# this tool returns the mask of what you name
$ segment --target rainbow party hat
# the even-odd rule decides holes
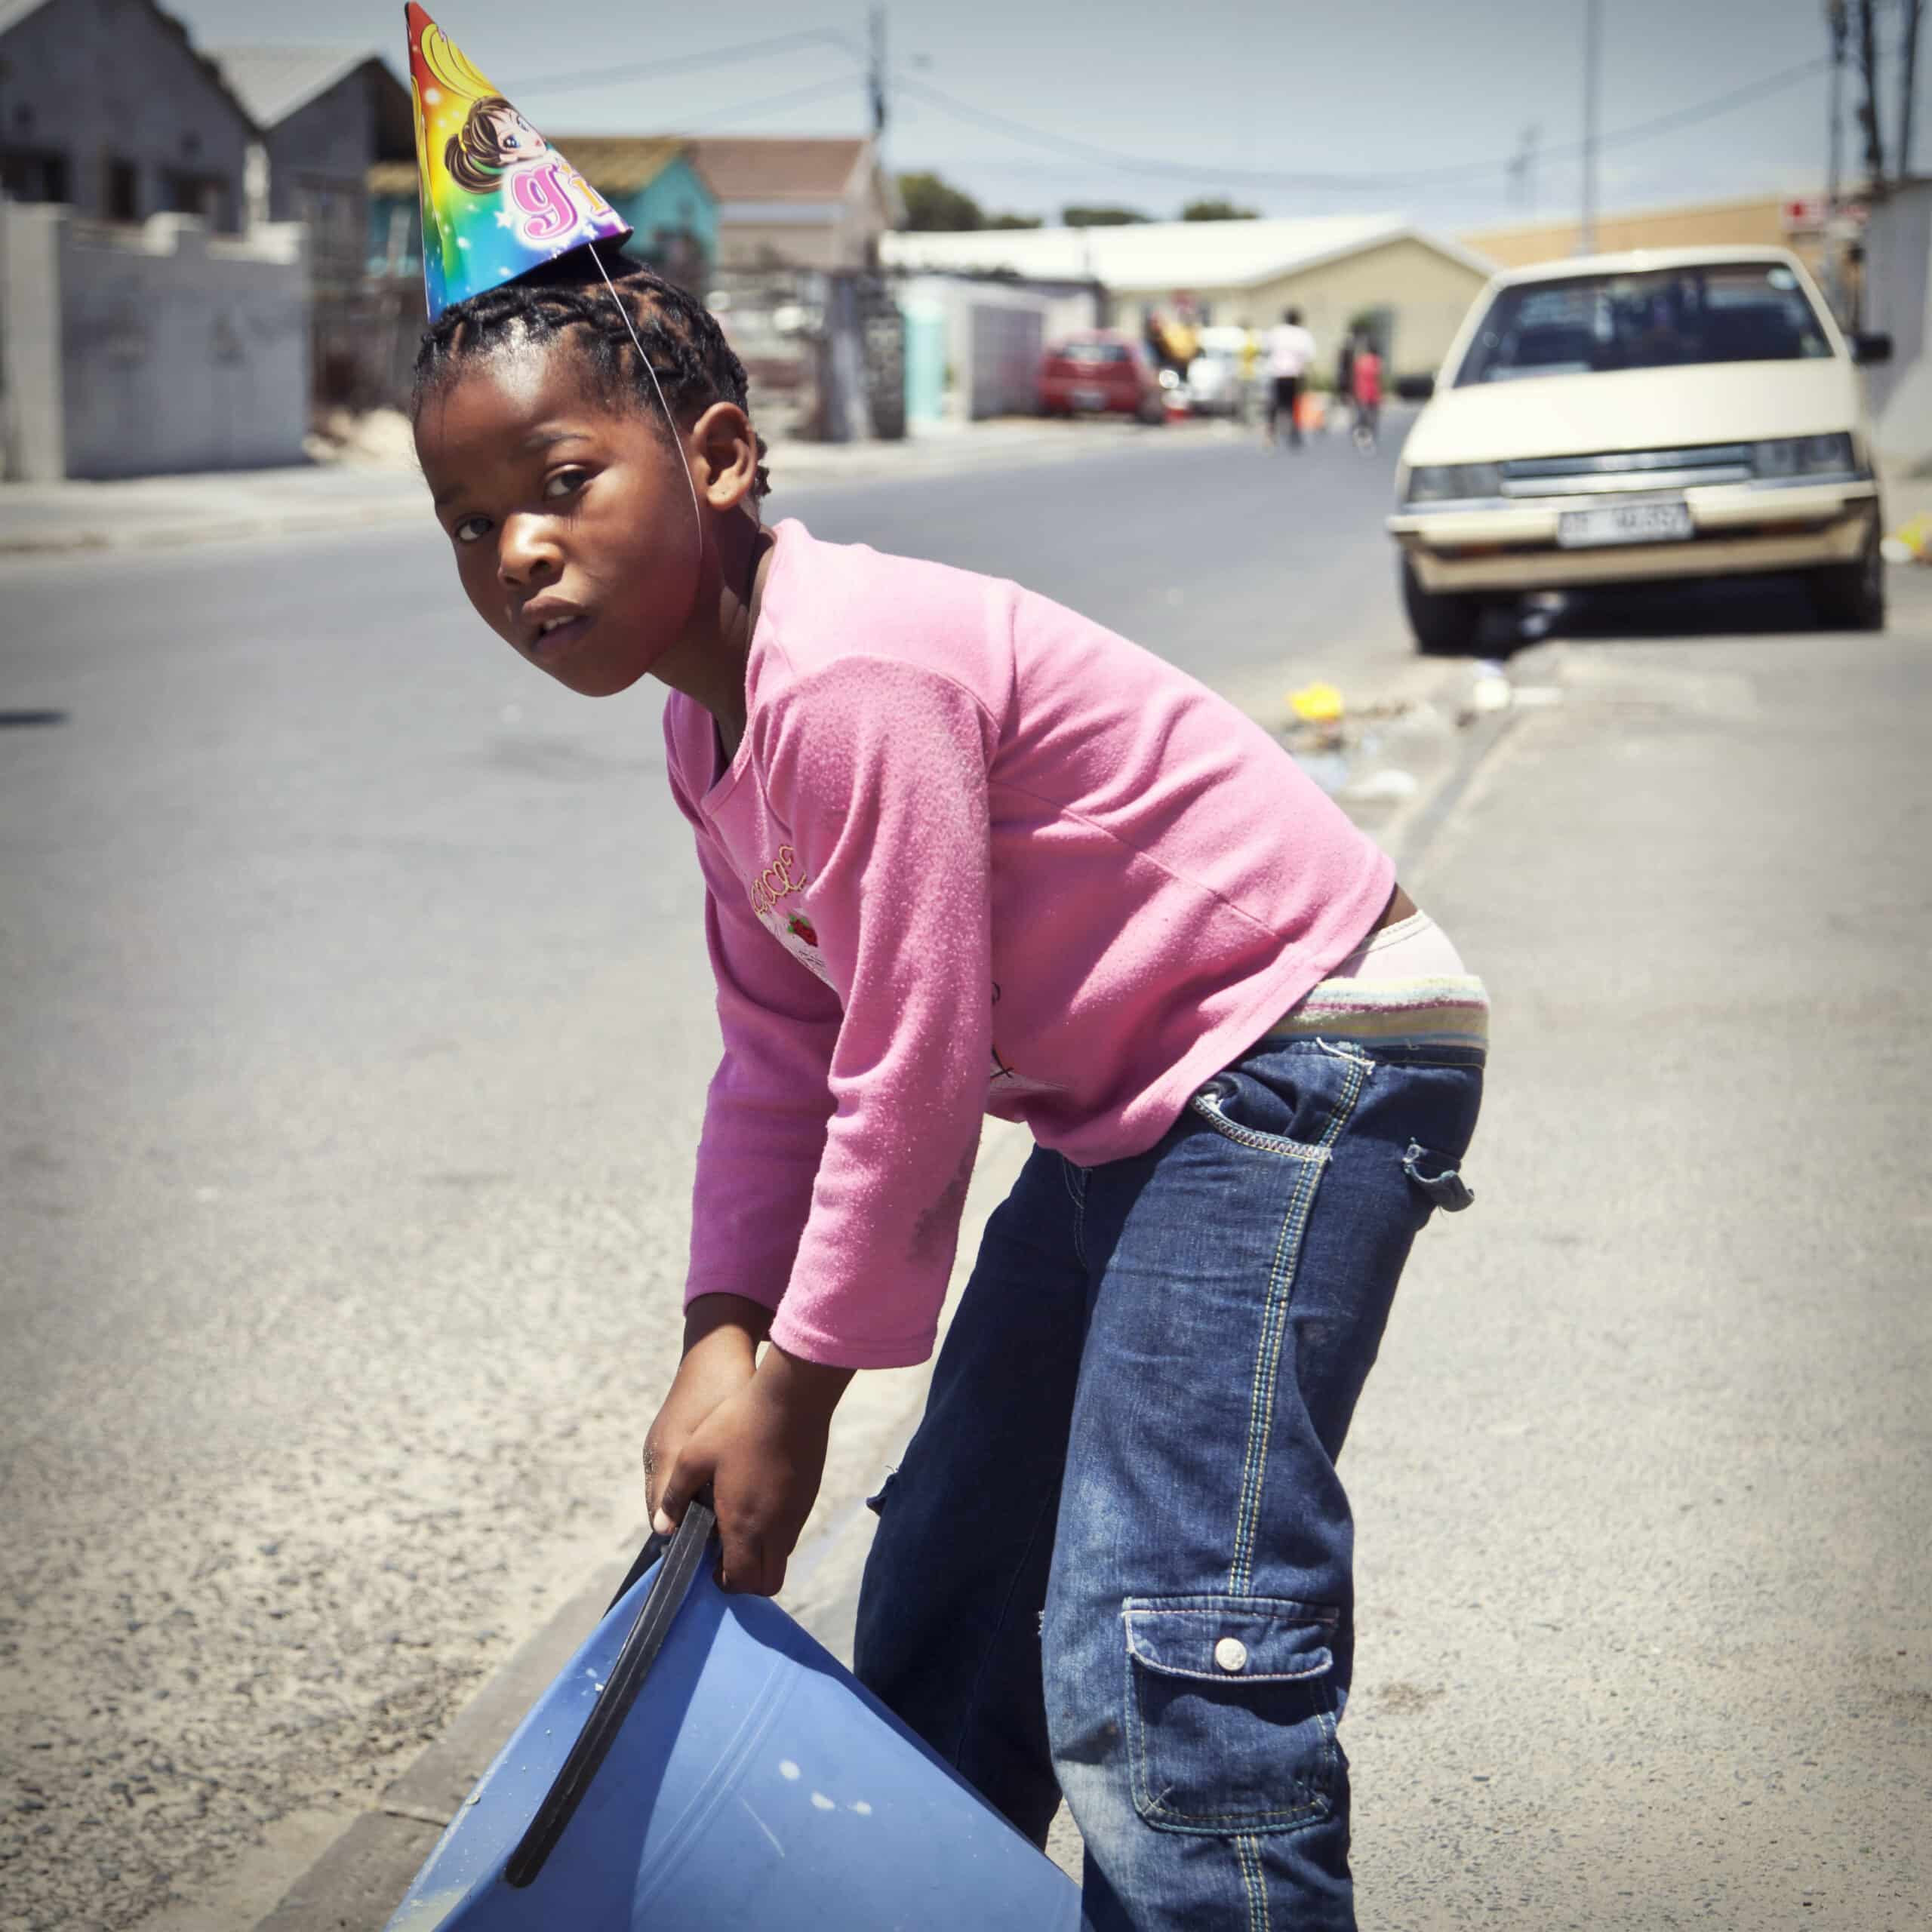
[[[431,321],[454,303],[516,278],[593,240],[620,245],[632,231],[582,175],[510,105],[420,6],[409,3],[405,11],[420,191],[426,297]]]

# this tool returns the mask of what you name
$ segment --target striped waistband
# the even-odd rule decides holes
[[[1487,1048],[1490,1002],[1481,980],[1472,975],[1462,974],[1404,979],[1328,978],[1268,1029],[1267,1038],[1339,1038],[1386,1044],[1394,1042]]]

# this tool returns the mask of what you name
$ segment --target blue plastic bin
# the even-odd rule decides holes
[[[721,1593],[705,1558],[680,1607],[658,1598],[671,1620],[641,1688],[533,1878],[526,1844],[513,1885],[505,1872],[556,1782],[654,1587],[678,1555],[675,1549],[634,1583],[533,1709],[441,1838],[387,1927],[394,1932],[875,1932],[970,1925],[977,1932],[1077,1932],[1081,1915],[1076,1887],[869,1695],[835,1659],[768,1599]]]

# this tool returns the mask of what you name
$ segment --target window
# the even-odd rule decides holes
[[[1580,276],[1504,287],[1487,312],[1456,379],[1457,386],[1539,377],[1738,361],[1813,359],[1832,353],[1822,323],[1794,271],[1782,263],[1706,263],[1636,274]]]
[[[226,231],[232,227],[228,183],[222,177],[182,170],[172,170],[166,175],[165,187],[166,205],[171,211],[200,216],[211,231]]]
[[[128,159],[111,158],[106,162],[105,188],[105,214],[110,220],[132,223],[141,220],[139,192],[139,171],[137,164]]]
[[[69,200],[68,158],[63,154],[49,151],[10,149],[0,152],[0,183],[8,197],[25,202],[63,202]]]

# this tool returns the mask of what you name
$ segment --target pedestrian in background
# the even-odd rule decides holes
[[[1317,352],[1315,337],[1302,324],[1302,311],[1292,306],[1284,311],[1282,321],[1270,330],[1268,338],[1268,363],[1271,389],[1267,416],[1267,443],[1271,450],[1278,445],[1278,419],[1286,412],[1290,447],[1299,448],[1302,441],[1299,407],[1306,375]]]
[[[1353,408],[1352,436],[1356,448],[1366,454],[1377,447],[1382,396],[1382,361],[1372,340],[1365,338],[1351,359],[1351,390]]]

